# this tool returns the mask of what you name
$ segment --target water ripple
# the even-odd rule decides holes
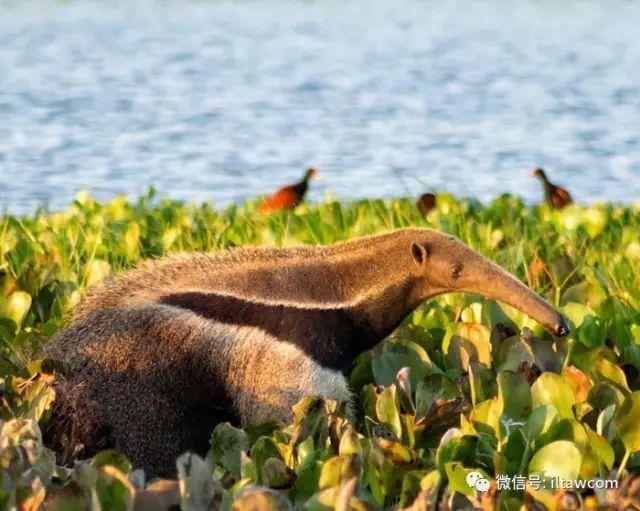
[[[250,2],[52,2],[40,0],[0,3],[0,209],[23,214],[45,203],[52,208],[64,207],[82,185],[104,199],[122,191],[136,197],[152,184],[164,195],[221,204],[268,192],[280,183],[298,179],[305,165],[320,167],[324,178],[312,186],[311,199],[321,199],[327,190],[344,198],[392,196],[434,188],[487,199],[505,191],[518,193],[530,202],[540,200],[540,187],[525,176],[531,165],[543,165],[582,202],[607,200],[634,202],[640,198],[640,88],[633,70],[640,69],[640,42],[636,35],[640,3],[613,0],[596,2],[534,0],[470,2],[460,0],[387,2],[380,0],[297,2],[289,0]]]

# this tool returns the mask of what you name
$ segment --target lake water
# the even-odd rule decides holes
[[[504,191],[520,194],[529,202],[540,200],[540,186],[525,175],[533,164],[547,167],[554,180],[567,186],[579,202],[612,200],[630,203],[640,200],[640,1],[403,1],[373,0],[264,1],[63,2],[0,0],[0,211],[26,213],[43,204],[54,210],[65,206],[81,186],[103,199],[123,191],[135,198],[153,184],[163,196],[221,204],[272,191],[277,185],[297,180],[307,164],[319,167],[324,179],[313,183],[310,200],[320,200],[328,193],[344,198],[397,196],[441,189],[486,200]]]

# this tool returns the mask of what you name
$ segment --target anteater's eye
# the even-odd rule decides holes
[[[451,272],[452,277],[457,279],[461,275],[462,271],[462,264],[458,263],[457,263],[453,265]]]

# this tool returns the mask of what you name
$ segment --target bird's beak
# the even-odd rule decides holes
[[[528,171],[528,176],[532,178],[536,177],[536,168],[533,168]]]

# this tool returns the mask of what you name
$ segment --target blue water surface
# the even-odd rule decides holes
[[[502,192],[518,193],[530,202],[540,200],[540,186],[525,175],[532,165],[545,166],[556,181],[567,186],[579,202],[640,200],[640,1],[455,1],[376,0],[136,1],[0,1],[0,212],[27,213],[42,205],[62,209],[82,186],[104,200],[122,191],[135,198],[153,184],[163,196],[221,205],[271,191],[277,185],[297,180],[307,164],[320,168],[323,179],[313,184],[309,199],[320,200],[328,193],[343,198],[399,196],[434,189],[487,200]]]

